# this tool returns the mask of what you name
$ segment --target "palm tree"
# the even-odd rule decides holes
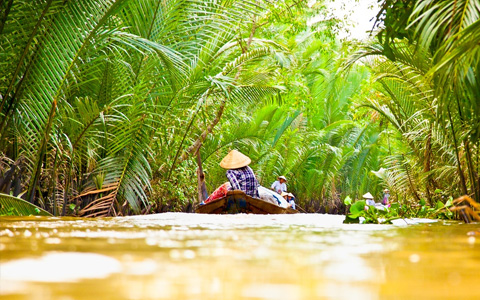
[[[460,185],[460,193],[473,195],[477,200],[480,196],[478,170],[475,164],[478,146],[477,130],[480,123],[478,116],[478,96],[479,86],[478,82],[479,50],[478,42],[480,7],[476,1],[465,1],[449,0],[435,1],[429,0],[409,1],[406,10],[404,5],[397,5],[390,0],[384,1],[383,11],[378,16],[385,21],[386,28],[379,35],[389,49],[400,46],[406,42],[394,39],[407,37],[410,44],[420,53],[420,57],[425,56],[421,52],[427,53],[429,57],[429,66],[424,78],[430,82],[432,94],[438,100],[435,104],[436,111],[435,120],[450,129],[448,133],[444,133],[451,139],[454,152],[454,158]],[[398,58],[386,48],[383,52],[392,60]],[[436,130],[434,125],[431,130]]]
[[[464,193],[473,186],[465,181],[465,169],[471,169],[459,152],[467,150],[456,142],[459,134],[465,134],[451,118],[445,120],[441,108],[441,104],[436,96],[435,82],[429,75],[434,65],[432,57],[427,50],[421,50],[421,46],[398,41],[388,50],[396,57],[395,62],[388,58],[384,52],[382,45],[375,43],[369,45],[352,57],[351,63],[361,61],[369,65],[375,76],[375,81],[379,83],[378,90],[385,96],[367,99],[364,105],[380,113],[395,129],[400,134],[398,147],[404,148],[386,159],[387,173],[383,178],[393,189],[402,194],[408,194],[418,201],[425,196],[433,205],[434,190],[440,189],[450,194]],[[456,180],[460,185],[450,185]]]
[[[254,64],[271,53],[268,41],[248,40],[253,45],[249,52],[241,51],[248,39],[238,39],[238,32],[247,29],[246,17],[258,15],[265,8],[249,1],[160,1],[154,0],[132,1],[128,0],[108,1],[64,1],[46,0],[33,3],[13,1],[2,2],[1,34],[0,39],[2,73],[0,77],[1,113],[0,135],[1,151],[14,160],[22,160],[23,197],[55,212],[65,214],[68,202],[81,215],[91,216],[114,215],[140,211],[141,207],[148,206],[147,194],[150,188],[151,166],[155,159],[172,162],[165,170],[174,170],[176,162],[188,145],[189,139],[196,139],[195,120],[201,111],[212,106],[220,111],[227,101],[254,101],[274,91],[267,80],[250,81],[240,72]],[[168,177],[160,166],[161,176]]]

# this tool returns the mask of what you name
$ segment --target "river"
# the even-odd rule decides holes
[[[0,217],[0,299],[62,299],[251,299],[293,300],[302,299],[480,299],[480,225],[424,220],[396,220],[394,225],[374,225],[342,224],[343,216],[313,214],[279,215],[208,215],[177,213],[167,213],[154,215],[95,219],[40,217]]]

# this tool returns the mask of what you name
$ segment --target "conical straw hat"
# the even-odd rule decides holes
[[[364,197],[362,198],[369,199],[374,199],[374,197],[368,192],[362,196]]]
[[[251,163],[251,159],[245,155],[236,150],[231,150],[222,160],[220,163],[220,166],[225,169],[236,169],[244,167],[250,164]]]

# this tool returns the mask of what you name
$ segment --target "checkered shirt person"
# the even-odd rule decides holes
[[[231,185],[231,190],[240,190],[244,192],[248,195],[252,197],[259,198],[258,188],[259,184],[255,176],[253,170],[248,166],[237,169],[233,169],[227,170],[226,175]]]

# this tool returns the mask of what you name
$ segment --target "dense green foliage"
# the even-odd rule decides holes
[[[10,176],[26,199],[47,207],[57,215],[59,208],[65,215],[68,202],[74,204],[74,211],[81,215],[114,215],[140,211],[149,205],[147,194],[151,189],[152,174],[159,173],[161,180],[169,180],[189,142],[187,135],[193,133],[199,114],[207,107],[217,109],[227,102],[236,103],[254,102],[278,90],[270,84],[268,70],[258,70],[256,80],[244,75],[253,63],[258,63],[272,51],[268,41],[246,40],[238,36],[237,32],[247,32],[245,16],[262,14],[263,8],[247,1],[87,1],[47,1],[2,1],[1,64],[0,88],[2,96],[0,134],[4,162],[12,167]],[[246,44],[250,44],[249,52],[244,50]]]
[[[478,165],[479,153],[479,100],[480,84],[477,77],[480,67],[478,38],[479,29],[480,6],[477,1],[458,1],[454,0],[436,1],[384,1],[384,10],[385,29],[379,33],[380,43],[371,43],[352,57],[352,61],[361,61],[370,67],[383,97],[364,100],[364,105],[377,111],[393,126],[397,141],[402,143],[403,147],[396,147],[394,155],[387,157],[382,175],[389,186],[417,204],[425,199],[433,207],[438,200],[446,202],[446,195],[470,195],[478,201],[480,196],[480,181]],[[435,192],[441,189],[442,193]]]
[[[306,205],[309,211],[343,211],[341,198],[346,196],[359,197],[368,190],[380,194],[381,187],[379,180],[370,170],[379,170],[381,157],[388,150],[379,142],[382,138],[380,133],[381,129],[375,116],[365,110],[355,108],[355,103],[365,94],[369,93],[368,86],[369,71],[364,67],[357,67],[347,73],[341,72],[342,63],[351,47],[347,44],[342,45],[331,36],[330,28],[322,30],[320,25],[305,28],[293,33],[286,20],[280,20],[278,24],[273,22],[260,33],[289,47],[287,53],[280,53],[275,57],[280,63],[278,80],[286,89],[274,97],[266,98],[260,105],[256,104],[246,109],[247,113],[243,114],[234,106],[232,113],[222,125],[222,135],[215,138],[213,147],[209,144],[205,144],[205,150],[212,149],[207,156],[218,149],[214,160],[209,160],[208,169],[217,172],[210,177],[216,185],[225,180],[224,172],[217,167],[219,159],[231,148],[236,148],[250,155],[254,163],[252,164],[262,185],[269,187],[278,175],[285,175],[289,179],[288,187],[300,200],[301,207]],[[293,19],[301,24],[305,24],[305,14]]]
[[[296,194],[300,206],[310,211],[345,212],[343,197],[360,198],[367,190],[379,198],[386,186],[393,191],[392,200],[418,205],[424,198],[433,205],[448,195],[472,194],[479,198],[478,151],[479,123],[478,50],[479,5],[468,1],[384,1],[378,16],[379,26],[378,41],[362,46],[335,38],[336,21],[329,19],[307,26],[309,18],[328,14],[322,0],[308,8],[307,3],[294,1],[158,0],[112,0],[92,1],[38,0],[34,1],[1,1],[0,13],[0,192],[17,195],[58,215],[104,216],[186,209],[197,200],[197,152],[201,156],[209,192],[226,180],[224,171],[217,164],[229,149],[238,149],[252,158],[252,166],[261,184],[269,187],[278,175],[287,175],[289,190]]]

